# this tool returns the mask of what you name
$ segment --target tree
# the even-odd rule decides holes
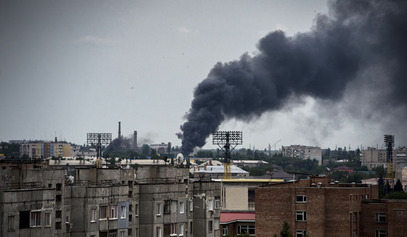
[[[388,181],[386,181],[384,192],[386,195],[392,192],[392,190]]]
[[[286,222],[283,223],[283,228],[280,232],[280,237],[292,237],[292,235],[289,230],[289,224]]]
[[[394,192],[403,192],[403,187],[401,183],[400,179],[397,179],[397,181],[394,187]]]
[[[141,153],[144,155],[149,155],[150,153],[150,146],[146,144],[143,144],[141,149]]]

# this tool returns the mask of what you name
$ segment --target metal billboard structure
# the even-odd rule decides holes
[[[112,133],[87,133],[87,145],[89,145],[95,148],[97,152],[97,156],[96,165],[97,168],[101,168],[102,166],[101,158],[102,156],[102,151],[107,145],[111,143],[112,139]]]
[[[218,145],[224,152],[225,156],[224,167],[224,179],[230,179],[231,177],[231,152],[237,145],[241,145],[243,143],[242,140],[242,132],[240,131],[218,131],[213,133],[213,143],[214,145]]]
[[[387,178],[393,178],[395,177],[393,161],[393,155],[394,139],[394,135],[384,135],[384,140],[386,147],[386,151],[387,171]]]

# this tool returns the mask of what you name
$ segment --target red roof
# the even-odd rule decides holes
[[[221,212],[220,221],[221,224],[226,224],[234,222],[254,222],[255,220],[255,213],[253,212]]]

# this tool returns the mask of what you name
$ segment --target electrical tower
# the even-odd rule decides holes
[[[214,145],[218,145],[224,152],[225,156],[224,165],[224,179],[231,179],[231,152],[237,145],[241,145],[242,143],[242,132],[240,131],[218,131],[213,133],[213,143]]]
[[[395,176],[394,172],[393,157],[394,136],[395,135],[384,135],[384,141],[386,145],[387,152],[386,152],[387,170],[387,178],[394,178]]]
[[[90,145],[96,149],[97,153],[96,167],[101,169],[102,165],[101,159],[102,155],[102,151],[112,140],[112,134],[110,133],[87,133],[87,144]]]

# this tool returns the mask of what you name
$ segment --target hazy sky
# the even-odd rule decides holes
[[[55,136],[66,141],[82,144],[86,142],[86,132],[111,132],[116,138],[118,121],[122,123],[122,134],[129,135],[136,129],[140,138],[152,143],[169,142],[180,146],[180,141],[175,135],[185,121],[184,115],[190,108],[194,89],[208,74],[212,67],[218,62],[226,62],[238,59],[243,53],[256,54],[258,41],[268,33],[280,29],[291,35],[310,30],[318,13],[324,14],[328,12],[325,0],[248,1],[244,0],[214,1],[188,1],[184,0],[166,1],[38,1],[0,1],[0,142],[12,139],[38,139],[53,140]],[[277,146],[294,144],[317,145],[324,147],[347,146],[354,148],[361,145],[370,146],[382,145],[384,132],[396,135],[396,145],[403,141],[397,140],[397,131],[382,131],[377,124],[360,121],[345,117],[334,121],[320,120],[312,98],[308,98],[304,104],[290,106],[282,111],[267,113],[249,123],[234,120],[221,124],[221,129],[242,130],[244,147],[254,146],[258,149],[263,149],[281,139]]]

